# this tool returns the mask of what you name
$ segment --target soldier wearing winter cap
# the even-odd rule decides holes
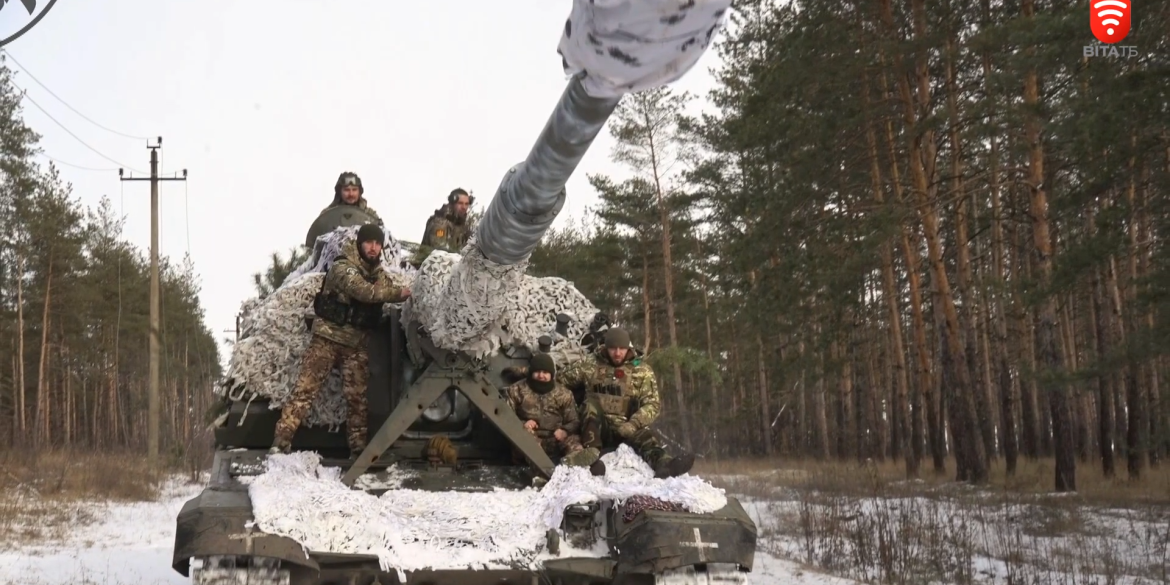
[[[292,395],[284,407],[276,428],[274,442],[270,452],[289,452],[294,435],[329,373],[335,367],[340,367],[347,406],[347,437],[352,457],[357,457],[366,446],[367,420],[366,392],[368,377],[367,335],[369,331],[381,323],[384,302],[403,303],[410,295],[409,288],[396,285],[382,267],[382,252],[385,236],[379,225],[367,224],[360,227],[354,240],[348,243],[329,268],[315,297],[311,341],[303,356],[299,377]]]
[[[539,353],[532,357],[525,372],[526,378],[507,387],[504,392],[509,405],[516,413],[528,431],[533,434],[545,452],[553,459],[563,456],[562,464],[584,466],[599,463],[600,452],[595,448],[587,450],[583,448],[578,433],[580,426],[579,415],[573,395],[567,388],[555,381],[556,368],[553,358],[547,354]]]
[[[673,457],[667,454],[650,427],[660,414],[661,403],[654,371],[636,356],[629,334],[623,329],[614,327],[606,331],[603,344],[598,347],[593,356],[570,365],[559,374],[558,381],[568,387],[583,390],[584,398],[581,429],[582,443],[586,449],[608,450],[622,443],[628,444],[654,469],[656,477],[662,478],[679,476],[689,471],[695,461],[692,453]]]

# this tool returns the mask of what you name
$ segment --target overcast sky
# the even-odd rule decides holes
[[[189,249],[200,277],[208,325],[218,338],[228,336],[240,303],[255,294],[249,275],[267,266],[270,253],[301,244],[309,225],[332,198],[332,186],[341,170],[353,170],[362,177],[367,197],[395,237],[418,242],[426,219],[454,186],[473,190],[484,210],[506,170],[525,157],[566,83],[556,47],[572,4],[567,0],[512,0],[505,2],[437,0],[410,3],[363,0],[257,0],[211,3],[188,0],[119,0],[115,2],[59,0],[41,22],[4,48],[46,87],[85,116],[114,131],[138,137],[163,137],[163,174],[189,169],[189,183],[163,183],[160,190],[160,254],[179,260]],[[43,137],[41,145],[48,156],[105,173],[58,165],[75,198],[93,208],[104,194],[125,212],[126,238],[146,251],[149,245],[149,183],[118,181],[117,166],[149,172],[147,142],[107,132],[71,111],[9,60],[18,86],[94,152],[26,100],[23,118]],[[565,211],[553,226],[580,215],[597,199],[586,181],[586,173],[627,174],[609,158],[612,141],[607,130],[595,143],[569,183]],[[704,97],[714,83],[708,70],[719,63],[712,48],[676,87]],[[0,39],[8,36],[29,21],[19,1],[13,0],[0,13]]]

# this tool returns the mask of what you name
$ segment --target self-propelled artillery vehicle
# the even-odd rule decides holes
[[[533,568],[398,571],[381,567],[377,556],[308,550],[295,540],[249,527],[254,515],[245,476],[262,474],[280,412],[260,399],[232,402],[214,433],[215,449],[208,488],[184,505],[178,517],[172,567],[198,585],[423,584],[580,584],[705,585],[745,583],[754,561],[756,527],[741,505],[730,496],[725,507],[709,514],[630,508],[631,504],[606,501],[568,506],[559,529],[549,530],[545,547],[552,556]],[[394,311],[369,339],[368,428],[372,431],[366,450],[351,460],[344,433],[302,425],[292,440],[292,450],[319,452],[324,466],[339,467],[344,484],[379,495],[376,478],[392,465],[416,472],[399,487],[423,490],[471,492],[524,488],[552,475],[554,464],[508,406],[501,393],[506,367],[526,364],[532,352],[528,347],[508,345],[484,357],[438,347],[419,321],[402,322],[404,312]],[[477,230],[477,253],[502,266],[526,259],[565,202],[565,183],[621,99],[599,98],[586,93],[579,76],[572,79],[525,161],[508,171]],[[458,453],[453,463],[426,456],[429,439],[445,435]],[[538,345],[545,352],[556,342],[580,345],[583,340],[564,339],[570,317],[563,315]],[[593,555],[558,554],[570,550],[604,550]],[[594,338],[604,319],[594,318],[588,337]]]

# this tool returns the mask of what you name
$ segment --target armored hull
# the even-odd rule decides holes
[[[570,506],[559,529],[548,532],[539,568],[399,572],[393,567],[382,568],[377,557],[306,550],[292,539],[247,528],[254,516],[245,478],[262,473],[279,411],[258,400],[232,403],[226,422],[215,430],[216,449],[208,487],[184,506],[178,517],[172,567],[198,585],[248,584],[424,584],[535,583],[537,579],[570,585],[576,583],[659,583],[677,585],[712,581],[743,583],[753,564],[757,527],[733,497],[724,508],[708,515],[640,508],[641,504],[607,502]],[[397,487],[422,490],[468,492],[529,487],[543,467],[530,460],[517,463],[516,450],[537,444],[525,433],[511,431],[521,423],[510,410],[486,410],[466,397],[481,394],[484,380],[498,388],[504,385],[500,373],[507,366],[525,363],[530,355],[526,348],[511,348],[469,369],[467,357],[441,350],[421,369],[407,356],[407,330],[395,316],[370,339],[369,428],[385,430],[400,412],[416,411],[416,419],[370,463],[362,465],[349,458],[344,431],[302,426],[293,439],[293,449],[320,452],[323,466],[338,467],[343,476],[355,471],[355,487],[380,496],[383,473],[390,465],[413,470],[412,478]],[[423,456],[427,440],[437,434],[448,436],[459,452],[454,466],[434,465]],[[419,408],[404,408],[429,389],[441,397],[431,402],[429,418],[417,414]],[[588,556],[561,556],[562,542],[577,550],[592,550]]]

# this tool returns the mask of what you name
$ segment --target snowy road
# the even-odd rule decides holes
[[[140,585],[185,584],[189,581],[170,568],[176,516],[184,503],[203,488],[198,485],[173,483],[167,485],[159,501],[129,504],[91,504],[98,521],[77,531],[66,541],[55,545],[0,552],[0,583],[15,585],[97,585]],[[794,585],[853,585],[854,582],[805,571],[797,565],[758,552],[751,585],[777,584]]]

